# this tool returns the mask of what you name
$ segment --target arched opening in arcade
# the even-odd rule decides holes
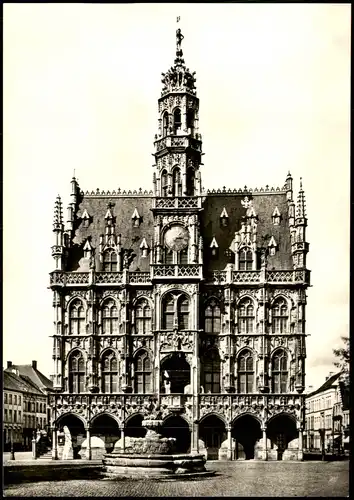
[[[270,442],[270,448],[268,451],[268,460],[297,459],[298,447],[298,432],[295,421],[291,416],[282,414],[284,415],[277,415],[268,422],[267,429],[267,437]]]
[[[58,457],[60,459],[80,459],[81,457],[79,453],[83,442],[86,438],[86,430],[83,421],[75,415],[71,414],[66,414],[59,418],[56,425],[58,430],[57,435]]]
[[[163,360],[161,364],[161,372],[160,383],[161,393],[168,394],[181,394],[186,393],[190,384],[190,366],[186,358],[184,353],[174,353]]]
[[[199,437],[203,442],[207,451],[207,456],[208,460],[219,460],[219,454],[222,443],[227,439],[227,434],[224,422],[218,417],[214,415],[211,415],[206,417],[200,422],[199,427]],[[199,442],[200,446],[202,444]]]
[[[235,420],[232,429],[232,436],[235,440],[235,445],[234,458],[237,460],[251,460],[257,458],[256,453],[256,447],[262,437],[262,433],[260,423],[257,419],[250,415],[243,415]]]
[[[175,446],[175,453],[187,453],[191,445],[191,434],[188,423],[180,416],[169,416],[164,422],[161,428],[161,435],[165,437],[171,437],[176,439]]]
[[[120,431],[118,422],[111,416],[106,414],[102,414],[93,419],[91,426],[91,448],[95,442],[99,447],[100,443],[99,440],[103,441],[106,453],[109,453],[113,451],[114,445],[116,441],[120,438]],[[93,440],[94,436],[100,439],[98,440]]]
[[[125,436],[128,437],[139,437],[137,438],[145,437],[147,430],[147,429],[142,426],[142,422],[144,418],[141,414],[135,414],[127,420],[125,427]]]

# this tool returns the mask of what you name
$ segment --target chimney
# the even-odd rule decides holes
[[[11,368],[12,365],[12,361],[7,361],[7,368]]]
[[[32,360],[32,367],[35,369],[37,369],[37,361],[36,360]]]

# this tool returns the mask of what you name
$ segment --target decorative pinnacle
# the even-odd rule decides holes
[[[306,209],[305,196],[302,184],[302,178],[300,178],[300,187],[298,195],[297,208],[297,217],[300,218],[305,218],[306,216]]]
[[[61,195],[58,195],[55,202],[54,210],[54,214],[53,225],[55,226],[62,225],[63,223],[62,203],[60,196]]]

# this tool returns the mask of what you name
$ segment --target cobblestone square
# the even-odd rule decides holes
[[[101,480],[76,480],[52,482],[47,481],[14,485],[8,485],[4,491],[6,497],[38,497],[47,496],[80,497],[84,496],[91,497],[101,496],[116,497],[136,496],[141,497],[212,497],[216,496],[273,497],[344,497],[349,496],[349,462],[273,462],[240,461],[236,462],[207,462],[207,469],[216,471],[216,475],[208,478],[189,480],[131,480],[125,479],[117,481]]]

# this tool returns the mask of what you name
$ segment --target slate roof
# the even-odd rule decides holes
[[[3,390],[15,391],[24,393],[28,393],[35,394],[43,396],[42,391],[32,382],[25,377],[19,375],[9,370],[4,370],[3,377]]]
[[[339,385],[334,383],[337,382],[341,374],[341,372],[335,374],[330,377],[316,390],[307,395],[307,397],[309,397],[325,391],[333,387],[337,387],[335,386]]]
[[[242,217],[246,215],[246,209],[241,203],[246,194],[252,201],[258,219],[257,228],[257,246],[266,246],[272,235],[278,246],[274,256],[268,256],[268,269],[289,270],[293,268],[291,249],[290,231],[288,223],[288,204],[285,191],[278,190],[273,192],[263,193],[230,193],[226,192],[205,194],[200,229],[203,238],[205,271],[225,269],[226,264],[235,260],[225,254],[226,249],[234,250],[233,242],[235,237],[235,232],[240,230]],[[88,194],[84,195],[81,191],[74,227],[73,244],[70,250],[67,271],[78,271],[87,272],[89,268],[89,259],[84,258],[83,248],[88,237],[92,247],[95,248],[96,269],[101,271],[98,252],[100,236],[105,234],[107,207],[109,203],[114,204],[111,210],[115,220],[115,235],[121,234],[121,244],[123,249],[132,249],[135,256],[129,267],[129,271],[150,271],[150,259],[142,256],[140,246],[144,238],[150,248],[154,233],[152,206],[152,195],[148,193],[144,195],[118,195],[104,196]],[[207,258],[207,251],[214,236],[217,242],[219,250],[218,258],[211,260]],[[272,217],[275,207],[279,209],[281,216],[280,224],[275,226],[272,222]],[[228,216],[228,223],[226,227],[220,225],[220,216],[225,206]],[[135,227],[132,222],[132,216],[136,208],[141,218],[139,226]],[[81,218],[86,210],[90,217],[90,224],[86,228]]]
[[[17,369],[21,377],[23,377],[29,383],[35,385],[33,386],[39,388],[42,390],[47,390],[47,389],[51,390],[53,387],[53,382],[49,379],[37,369],[30,365],[12,365],[11,369],[5,369],[4,373],[13,368]]]

